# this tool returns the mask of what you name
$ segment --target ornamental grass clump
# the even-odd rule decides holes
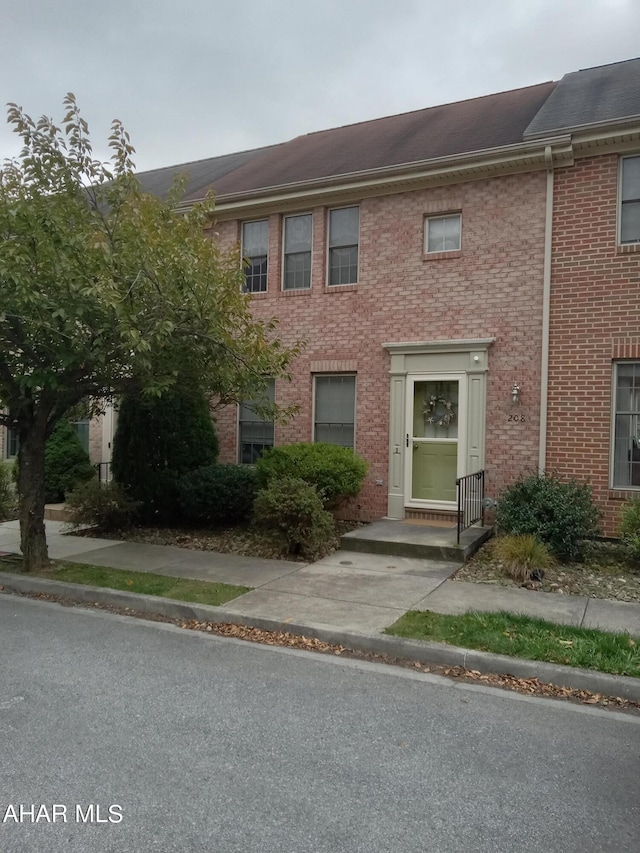
[[[522,535],[508,535],[500,537],[495,542],[493,551],[494,555],[504,566],[505,571],[512,579],[522,582],[529,580],[534,572],[540,572],[553,566],[555,561],[547,546],[533,535],[524,534]]]

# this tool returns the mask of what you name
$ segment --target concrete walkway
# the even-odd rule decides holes
[[[615,631],[625,631],[640,637],[640,604],[545,593],[448,580],[460,565],[452,562],[345,551],[339,551],[313,564],[257,558],[111,540],[62,535],[62,522],[46,521],[50,557],[88,564],[247,586],[253,589],[225,605],[225,611],[242,617],[268,619],[283,623],[320,625],[357,632],[379,633],[411,608],[458,615],[472,609],[494,611],[505,610],[543,618],[555,622]],[[19,522],[0,523],[0,552],[19,553]]]

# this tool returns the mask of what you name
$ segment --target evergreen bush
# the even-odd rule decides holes
[[[182,477],[179,482],[178,491],[179,504],[185,519],[193,523],[202,523],[211,525],[238,524],[245,522],[250,518],[257,491],[256,471],[253,467],[227,464],[216,464],[200,468]]]
[[[636,497],[625,502],[622,509],[619,530],[622,541],[627,547],[630,556],[635,560],[640,560],[640,498]]]
[[[285,478],[301,479],[308,484],[315,487],[326,508],[334,509],[346,498],[357,495],[361,488],[368,469],[367,462],[350,449],[340,446],[322,442],[318,443],[299,443],[272,448],[264,453],[257,463],[258,484],[260,488],[266,488],[275,480]]]
[[[583,541],[599,534],[599,509],[593,504],[591,486],[574,480],[562,481],[556,474],[534,473],[524,476],[500,494],[497,509],[497,525],[501,533],[530,534],[547,544],[558,559],[575,560],[581,556]]]
[[[94,478],[96,472],[71,423],[66,420],[58,422],[46,443],[45,452],[45,499],[47,503],[59,503],[64,501],[66,496],[80,484]]]
[[[15,491],[13,483],[11,470],[12,466],[4,462],[0,461],[0,521],[12,519],[17,514],[17,504]]]
[[[140,505],[139,513],[143,520],[163,522],[174,520],[179,513],[178,500],[178,484],[181,477],[197,468],[215,463],[218,452],[218,443],[208,403],[204,398],[178,392],[164,394],[161,398],[124,398],[119,407],[112,461],[112,475],[131,499]]]
[[[70,522],[73,527],[78,527],[86,525],[96,526],[104,530],[119,530],[129,527],[136,518],[138,505],[127,496],[119,485],[113,481],[102,485],[96,480],[92,480],[81,485],[67,496],[66,505],[70,513]]]
[[[254,503],[254,515],[256,523],[270,532],[282,542],[290,554],[298,554],[308,559],[315,559],[328,551],[335,533],[335,524],[332,514],[325,510],[321,499],[315,487],[299,478],[284,477],[271,480],[268,487],[259,492]]]

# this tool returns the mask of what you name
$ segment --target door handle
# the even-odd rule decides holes
[[[406,437],[406,446],[408,449],[409,445],[409,435],[407,432]]]

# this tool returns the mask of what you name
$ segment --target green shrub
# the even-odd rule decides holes
[[[276,479],[287,478],[297,478],[315,487],[322,500],[325,507],[335,509],[345,498],[358,495],[368,469],[367,462],[348,448],[326,443],[299,443],[273,448],[265,452],[257,462],[258,482],[260,488],[265,488]]]
[[[268,487],[259,492],[254,503],[254,513],[256,524],[270,531],[275,537],[281,540],[290,554],[300,554],[306,558],[313,559],[324,554],[330,548],[335,531],[335,524],[332,515],[323,508],[322,500],[314,487],[303,480],[298,478],[285,477],[272,480]]]
[[[55,427],[46,444],[45,451],[44,475],[45,485],[45,499],[47,503],[59,503],[65,500],[66,495],[79,485],[91,479],[96,476],[96,472],[73,427],[67,420],[61,420]]]
[[[86,525],[97,526],[104,530],[117,530],[129,527],[136,518],[138,504],[130,499],[116,482],[111,482],[101,485],[96,479],[81,485],[67,496],[66,504],[70,514],[70,523],[75,527]]]
[[[625,502],[622,509],[619,530],[622,541],[627,546],[630,556],[635,560],[640,560],[640,498],[636,497]]]
[[[11,465],[0,461],[0,522],[14,518],[17,512],[17,503],[15,490],[12,479]]]
[[[188,521],[215,525],[243,523],[251,516],[253,504],[257,491],[256,473],[254,468],[245,466],[226,464],[217,464],[200,468],[182,477],[178,485],[178,498],[181,511]]]
[[[550,568],[555,562],[547,546],[533,535],[528,534],[500,536],[494,543],[493,552],[494,556],[503,563],[507,574],[515,580],[520,581],[525,581],[530,578],[532,571]]]
[[[574,480],[562,481],[554,474],[536,474],[525,476],[502,492],[499,497],[497,511],[497,525],[501,533],[530,534],[547,544],[554,555],[560,559],[573,560],[581,556],[582,541],[598,534],[599,511],[592,501],[591,486]]]
[[[143,399],[137,398],[124,398],[119,407],[112,462],[113,476],[132,500],[139,502],[141,518],[148,521],[172,521],[178,513],[178,482],[182,476],[203,466],[215,463],[218,452],[218,443],[208,403],[204,398],[174,392],[165,394],[160,398]]]

